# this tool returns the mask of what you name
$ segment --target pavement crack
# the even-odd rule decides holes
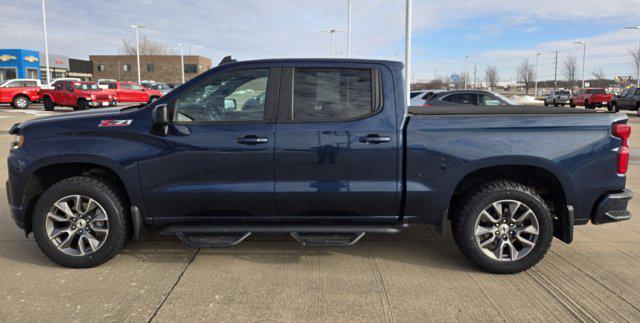
[[[383,298],[381,298],[381,303],[383,312],[386,318],[387,322],[395,322],[391,308],[390,302],[386,288],[385,283],[382,277],[381,271],[375,256],[369,244],[365,244],[369,254],[369,258],[374,274],[374,276],[379,285],[379,287],[383,295]]]
[[[180,273],[172,286],[152,315],[147,322],[148,323],[152,322],[166,301],[172,293],[175,288],[180,281],[186,271],[190,266],[200,251],[202,249],[198,248],[194,254],[192,256],[187,264]]]

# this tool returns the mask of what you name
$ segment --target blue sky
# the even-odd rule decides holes
[[[516,67],[525,58],[535,61],[536,53],[541,52],[539,67],[540,79],[553,79],[553,54],[558,49],[560,64],[567,56],[576,55],[581,64],[581,48],[571,42],[578,40],[587,41],[586,74],[597,68],[604,68],[608,76],[632,74],[634,70],[628,50],[638,46],[640,31],[623,30],[625,25],[640,25],[640,0],[603,1],[599,0],[533,0],[529,1],[479,0],[414,0],[413,79],[429,79],[438,76],[464,72],[464,56],[468,56],[468,72],[476,65],[480,80],[487,65],[497,65],[503,80],[514,79]],[[114,0],[46,0],[50,52],[85,59],[91,54],[118,54],[123,38],[131,38],[133,34],[130,24],[138,23],[150,25],[143,34],[176,50],[178,42],[194,43],[193,53],[209,57],[216,61],[228,54],[240,59],[283,57],[329,57],[329,36],[322,31],[331,27],[341,30],[335,37],[335,56],[346,56],[346,0],[212,0],[208,1]],[[353,0],[352,56],[359,58],[403,59],[404,45],[404,0]],[[3,31],[0,37],[0,48],[26,48],[42,50],[43,46],[40,0],[0,0],[0,27]]]

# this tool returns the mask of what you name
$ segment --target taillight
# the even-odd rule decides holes
[[[428,103],[425,103],[421,106],[426,107],[432,107],[432,105]]]
[[[628,167],[630,151],[628,142],[631,132],[631,126],[626,124],[614,124],[612,127],[612,135],[616,137],[621,139],[621,146],[617,152],[617,172],[620,174],[626,174]]]

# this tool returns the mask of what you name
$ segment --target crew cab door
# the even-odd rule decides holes
[[[279,216],[292,217],[333,217],[394,216],[398,214],[399,179],[398,162],[399,145],[397,131],[393,91],[388,88],[382,89],[382,77],[390,83],[391,75],[386,69],[367,66],[360,68],[349,65],[342,68],[332,63],[331,67],[299,66],[283,69],[276,133],[275,154],[275,198]]]
[[[151,215],[159,221],[203,220],[224,217],[271,215],[275,214],[273,195],[274,179],[273,156],[275,123],[274,111],[277,103],[277,92],[280,69],[270,68],[237,69],[229,66],[201,82],[177,93],[177,98],[168,104],[174,116],[166,136],[152,132],[142,139],[139,160],[140,181],[145,203]],[[266,97],[264,101],[257,103],[251,99],[262,94]]]

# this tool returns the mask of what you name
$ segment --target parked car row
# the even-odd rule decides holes
[[[488,91],[480,90],[419,90],[417,91],[412,91],[410,95],[411,97],[410,106],[417,106],[430,107],[435,105],[439,106],[446,105],[459,105],[482,106],[516,105],[509,99],[499,94]]]
[[[119,103],[152,102],[170,91],[166,84],[155,82],[148,82],[142,85],[132,82],[120,82],[113,80],[99,80],[99,82],[84,82],[76,78],[59,78],[46,85],[42,85],[38,79],[15,79],[7,81],[0,85],[0,103],[10,103],[12,107],[20,109],[27,109],[32,102],[43,102],[45,110],[51,111],[57,106],[69,106],[77,110],[82,110],[93,107],[112,107]]]

